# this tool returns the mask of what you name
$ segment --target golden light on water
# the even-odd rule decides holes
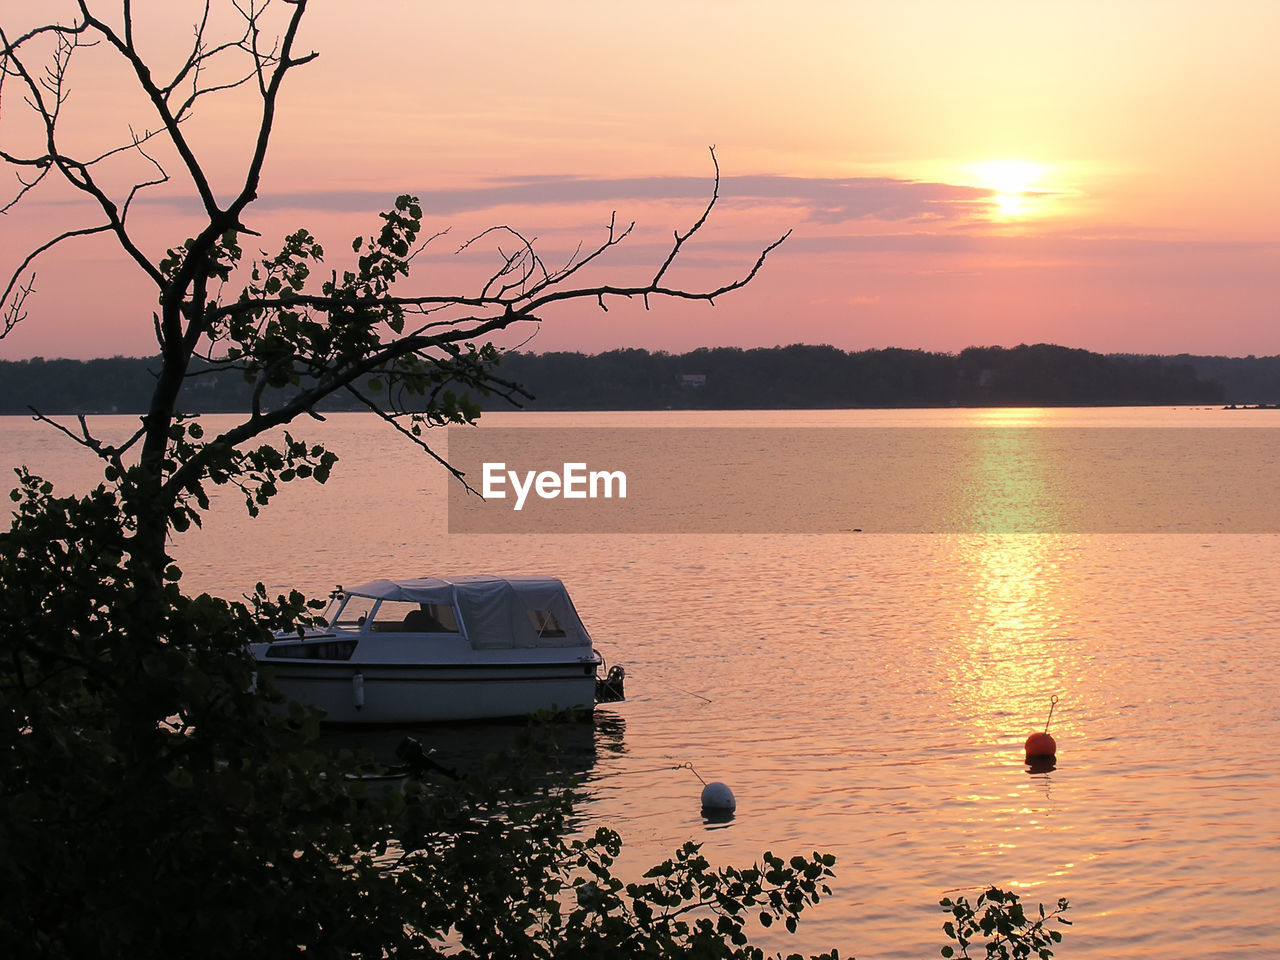
[[[1011,534],[973,537],[967,559],[972,565],[973,597],[970,607],[972,630],[968,640],[976,657],[986,662],[976,691],[984,702],[1017,712],[1025,698],[1039,690],[1053,690],[1052,664],[1038,654],[1043,640],[1053,632],[1059,616],[1055,594],[1058,578],[1048,548],[1049,537],[1038,534]]]
[[[993,407],[968,411],[967,422],[975,427],[996,427],[1029,426],[1046,423],[1050,418],[1050,411],[1045,408],[1029,407]]]
[[[970,431],[966,441],[965,462],[971,465],[963,489],[963,497],[956,504],[959,529],[998,533],[1053,529],[1058,519],[1060,498],[1054,488],[1055,479],[1045,467],[1053,459],[1045,446],[1052,434],[1032,426],[1039,411],[999,410],[974,421],[979,425]]]
[[[1038,448],[1048,435],[1031,427],[999,427],[994,423],[972,430],[974,468],[969,479],[967,501],[959,507],[986,532],[961,539],[958,560],[968,572],[969,599],[962,643],[967,648],[964,687],[958,698],[970,702],[970,714],[981,738],[995,745],[1039,718],[1038,709],[1057,690],[1057,665],[1046,645],[1058,631],[1064,614],[1063,577],[1057,566],[1055,539],[1044,534],[1012,532],[1053,524],[1053,480],[1043,469],[1053,459]]]

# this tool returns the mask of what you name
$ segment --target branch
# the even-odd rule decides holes
[[[148,187],[162,184],[168,181],[169,177],[160,163],[143,150],[141,144],[150,138],[151,134],[144,131],[144,137],[138,138],[135,134],[132,146],[138,154],[150,162],[157,169],[158,176],[154,179],[135,183],[129,192],[121,209],[120,220],[122,226],[127,218],[129,208],[139,191]]]
[[[656,287],[671,264],[675,259],[684,243],[694,235],[706,222],[718,199],[718,193],[720,181],[720,172],[714,146],[709,148],[714,170],[714,177],[712,195],[701,216],[683,235],[676,231],[673,245],[667,257],[653,278],[651,285]]]
[[[322,399],[412,353],[420,353],[432,349],[454,350],[456,342],[483,336],[502,329],[520,319],[519,315],[513,314],[484,321],[476,320],[474,326],[464,330],[454,330],[431,336],[408,336],[389,343],[380,349],[336,368],[328,369],[312,387],[300,391],[292,400],[269,412],[251,414],[249,419],[223,433],[176,469],[164,483],[160,493],[167,501],[176,499],[179,493],[204,475],[216,447],[233,447],[277,426],[281,426],[308,412]]]
[[[132,16],[126,4],[125,17],[125,37],[121,38],[110,26],[92,15],[87,6],[87,0],[77,0],[85,25],[91,27],[116,49],[131,67],[143,92],[147,95],[190,175],[207,213],[211,216],[220,213],[210,184],[184,135],[179,128],[178,119],[169,109],[166,96],[153,80],[149,68],[139,55],[132,42]]]
[[[206,49],[203,42],[210,11],[210,0],[205,0],[204,10],[200,22],[194,27],[194,40],[191,52],[170,83],[160,90],[167,105],[175,90],[191,75],[191,93],[172,114],[179,123],[186,117],[198,99],[208,94],[240,87],[259,74],[255,58],[255,68],[236,80],[217,85],[206,87],[200,86],[200,75],[208,63],[220,54],[229,50],[245,51],[249,46],[251,37],[257,38],[257,20],[266,7],[266,2],[261,9],[246,11],[233,0],[233,4],[246,20],[245,32],[238,38]]]
[[[51,168],[51,164],[40,158],[36,160],[20,160],[0,150],[0,159],[15,166],[29,165],[38,167],[39,173],[31,182],[24,181],[21,176],[15,177],[22,186],[13,199],[0,208],[0,214],[6,214],[17,205],[25,194],[39,185]]]
[[[524,306],[525,310],[536,310],[548,304],[559,301],[589,297],[597,298],[603,307],[604,297],[632,298],[639,296],[644,297],[647,307],[649,296],[661,296],[674,299],[699,300],[713,303],[716,298],[745,286],[758,274],[769,254],[780,246],[793,232],[789,230],[764,248],[751,268],[744,276],[711,290],[701,291],[691,291],[661,286],[654,283],[633,287],[620,287],[608,285],[583,289],[554,291],[533,299]]]
[[[27,297],[35,291],[35,274],[32,273],[26,284],[17,286],[17,294],[5,310],[0,320],[0,339],[4,339],[19,323],[26,319],[27,314],[23,308]],[[17,274],[5,294],[6,299],[17,282]]]
[[[164,280],[159,272],[133,241],[125,228],[116,206],[97,185],[88,167],[111,155],[112,150],[85,163],[61,154],[57,146],[57,123],[60,110],[67,97],[64,86],[66,72],[75,49],[82,44],[80,35],[92,21],[88,20],[78,27],[54,30],[58,44],[53,63],[42,80],[37,80],[18,55],[16,44],[5,45],[5,72],[21,78],[27,89],[26,101],[39,116],[45,128],[45,155],[33,158],[20,158],[3,153],[5,161],[15,165],[43,168],[56,167],[68,183],[95,199],[106,217],[106,224],[66,232],[52,242],[38,249],[24,261],[23,269],[38,255],[64,239],[109,230],[115,233],[123,249],[158,284]],[[25,185],[19,196],[27,192],[32,185]],[[52,95],[52,105],[46,100],[45,93]],[[84,0],[79,1],[84,11]]]
[[[457,479],[467,491],[475,495],[481,496],[464,478],[465,474],[438,454],[420,437],[404,427],[395,416],[381,409],[375,401],[365,395],[349,382],[344,389],[398,432],[422,449]]]
[[[120,454],[136,441],[138,434],[122,447],[106,444],[92,435],[87,425],[87,417],[82,414],[77,416],[81,431],[80,436],[64,425],[43,414],[33,406],[27,406],[36,421],[49,424],[79,445],[91,451],[97,456],[116,467],[122,475],[124,471]]]
[[[257,191],[273,124],[280,87],[288,70],[311,61],[319,55],[315,52],[296,58],[292,58],[292,49],[302,18],[306,12],[307,0],[289,0],[295,7],[280,43],[279,54],[269,81],[265,82],[262,77],[262,62],[258,61],[256,19],[251,19],[250,24],[253,29],[253,47],[263,104],[257,140],[241,192],[228,208],[228,215],[237,218],[244,208],[257,197]]]
[[[428,395],[424,394],[414,381],[431,374],[411,367],[391,368],[380,374],[387,379],[387,401],[393,417],[418,417],[422,411],[412,411],[403,399],[405,392],[426,402],[427,411],[438,409],[439,396],[452,384],[475,388],[489,394],[495,394],[517,408],[523,408],[522,399],[532,399],[532,395],[520,385],[512,381],[496,376],[489,370],[479,371],[475,363],[476,356],[451,356],[447,359],[425,358],[418,354],[411,354],[402,359],[415,359],[431,365],[440,378]],[[394,389],[402,395],[399,399],[391,394]]]
[[[585,257],[578,261],[577,256],[578,250],[567,264],[555,274],[552,283],[560,283],[602,255],[614,246],[618,245],[626,239],[632,232],[635,226],[635,220],[631,221],[621,233],[617,233],[616,216],[616,211],[612,211],[607,227],[608,235],[606,240]],[[539,288],[534,288],[530,294],[535,296]]]
[[[179,119],[201,94],[198,82],[198,76],[204,63],[228,49],[243,49],[244,42],[248,37],[248,32],[235,41],[229,41],[209,49],[205,49],[203,41],[210,14],[211,0],[205,0],[203,12],[199,23],[195,25],[193,46],[185,61],[169,84],[160,89],[166,101],[190,74],[192,78],[193,93],[175,114]],[[252,73],[244,79],[252,78]]]
[[[0,332],[1,340],[27,316],[22,309],[26,299],[34,290],[35,273],[31,274],[25,285],[21,283],[21,276],[40,255],[60,243],[71,238],[105,232],[112,229],[108,223],[93,227],[67,231],[44,243],[28,254],[14,272],[0,297],[0,304],[6,304],[3,315],[3,328]],[[9,301],[16,288],[17,294],[11,303]]]
[[[532,241],[526,238],[518,231],[506,225],[496,225],[487,228],[461,245],[454,255],[463,253],[480,240],[494,233],[507,233],[516,239],[522,248],[511,255],[504,254],[499,246],[499,254],[504,258],[503,266],[489,278],[482,288],[481,299],[501,302],[510,290],[521,289],[535,270],[541,269],[544,278],[549,278],[549,273],[536,253]],[[503,285],[495,295],[490,293],[491,288],[504,277],[519,270],[521,272],[518,280]]]

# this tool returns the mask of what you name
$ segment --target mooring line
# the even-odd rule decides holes
[[[706,781],[698,774],[690,761],[670,766],[666,766],[655,768],[648,768],[637,770],[624,770],[598,774],[590,779],[596,780],[625,775],[632,775],[647,774],[688,769],[705,785]]]
[[[712,699],[681,688],[673,686],[675,685],[667,684],[670,688],[684,694],[700,699],[707,703],[713,703]]]

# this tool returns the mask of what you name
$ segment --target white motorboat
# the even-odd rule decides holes
[[[285,697],[322,709],[329,724],[409,724],[520,716],[545,710],[590,711],[599,702],[623,699],[623,670],[616,665],[603,677],[604,658],[596,651],[561,581],[553,577],[469,577],[381,581],[335,591],[321,629],[277,635],[272,642],[252,645],[254,657]]]

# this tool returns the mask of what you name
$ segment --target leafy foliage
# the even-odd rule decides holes
[[[0,293],[0,338],[26,318],[33,261],[60,243],[106,233],[155,289],[159,366],[139,430],[121,443],[53,424],[102,460],[104,483],[84,497],[57,497],[49,483],[20,471],[14,522],[0,545],[0,942],[24,955],[52,958],[348,957],[763,957],[747,936],[748,921],[794,929],[801,912],[828,892],[833,857],[773,857],[749,868],[714,868],[692,843],[632,884],[613,876],[621,840],[611,830],[569,840],[572,789],[498,760],[486,776],[455,783],[420,783],[377,797],[359,780],[360,758],[314,750],[317,717],[281,701],[247,652],[249,643],[305,622],[309,605],[298,593],[270,599],[261,585],[241,603],[184,594],[168,548],[170,534],[199,524],[213,484],[238,487],[252,515],[295,478],[324,482],[337,458],[282,429],[345,390],[416,441],[433,424],[471,422],[479,413],[470,396],[520,391],[494,374],[490,335],[565,300],[666,297],[710,301],[751,281],[778,240],[742,276],[701,292],[667,286],[664,275],[717,202],[719,174],[704,214],[675,239],[649,281],[632,286],[571,287],[571,277],[628,237],[611,219],[606,240],[559,268],[547,267],[531,242],[507,226],[482,233],[516,242],[477,294],[401,296],[392,290],[421,248],[422,210],[413,196],[399,196],[376,234],[352,242],[356,267],[306,290],[325,251],[305,229],[289,235],[278,252],[244,264],[242,215],[256,196],[285,76],[315,57],[293,49],[308,0],[228,4],[226,20],[240,20],[240,33],[216,38],[208,0],[190,52],[167,80],[148,64],[131,4],[110,23],[79,0],[75,21],[45,23],[14,37],[0,27],[0,83],[15,83],[39,133],[26,153],[0,149],[19,185],[5,212],[53,177],[91,202],[101,221],[67,230],[32,250]],[[77,138],[62,136],[71,65],[79,48],[96,45],[116,58],[157,125],[76,158]],[[188,136],[197,101],[236,87],[257,91],[262,109],[240,185],[221,203]],[[133,234],[127,215],[137,195],[170,179],[147,145],[158,138],[179,161],[204,218],[200,231],[153,262]],[[178,405],[185,382],[210,373],[237,373],[252,391],[249,416],[213,437]],[[113,197],[106,168],[127,158],[154,172]],[[240,294],[224,301],[222,287],[248,271]],[[369,401],[365,384],[378,384],[387,403]],[[269,17],[283,18],[274,40]]]
[[[495,759],[484,777],[411,784],[404,790],[373,797],[358,778],[356,757],[325,757],[310,747],[317,721],[296,706],[282,712],[256,684],[245,643],[306,616],[300,595],[269,600],[261,588],[243,604],[181,594],[175,567],[156,594],[137,590],[126,564],[130,520],[114,492],[102,487],[83,498],[56,498],[47,482],[21,474],[15,523],[0,540],[0,621],[6,633],[6,655],[0,659],[0,852],[0,940],[45,957],[217,957],[249,955],[515,957],[654,956],[757,957],[743,929],[749,916],[794,927],[801,910],[827,892],[833,857],[766,859],[756,867],[714,869],[693,843],[635,883],[624,884],[611,873],[622,841],[609,829],[584,839],[567,839],[572,790],[528,774],[529,743],[517,745],[523,763]]]
[[[245,641],[293,620],[304,608],[300,595],[269,603],[261,590],[244,605],[181,594],[171,565],[159,590],[139,589],[125,566],[131,521],[115,495],[102,487],[85,498],[54,498],[49,484],[24,474],[16,494],[18,517],[0,541],[0,612],[7,652],[0,664],[0,710],[5,761],[0,769],[0,845],[5,895],[0,937],[42,956],[196,955],[200,941],[228,946],[298,942],[299,911],[308,901],[291,893],[315,874],[307,855],[356,854],[379,841],[377,824],[355,817],[354,798],[340,789],[341,780],[320,779],[320,760],[304,748],[311,719],[277,717],[252,689],[252,663],[243,651]]]
[[[959,954],[952,946],[944,946],[941,951],[943,957],[971,958],[969,950],[978,934],[988,939],[983,942],[984,956],[990,960],[1025,960],[1033,956],[1045,960],[1054,956],[1051,946],[1062,942],[1062,933],[1050,925],[1055,921],[1064,925],[1071,925],[1062,915],[1068,908],[1068,901],[1060,899],[1055,910],[1047,913],[1043,905],[1039,905],[1037,918],[1033,919],[1027,916],[1018,895],[992,887],[981,893],[972,905],[966,897],[944,898],[939,905],[953,917],[942,926],[946,935],[958,944]]]
[[[307,606],[299,594],[269,599],[261,587],[242,603],[183,595],[171,564],[158,591],[138,589],[126,561],[132,522],[115,493],[103,486],[83,498],[56,498],[49,483],[22,472],[12,528],[0,538],[0,621],[7,639],[0,674],[0,942],[27,945],[24,955],[58,958],[222,957],[232,955],[513,957],[517,958],[636,957],[761,958],[765,954],[750,941],[754,924],[795,930],[802,912],[828,894],[835,857],[819,852],[786,860],[770,853],[752,867],[714,867],[694,842],[631,883],[613,874],[622,839],[608,828],[580,838],[569,833],[574,794],[568,785],[531,774],[536,741],[518,743],[510,757],[493,759],[481,777],[411,783],[403,790],[373,796],[359,778],[359,757],[323,755],[312,748],[317,722],[296,705],[284,711],[264,675],[256,685],[246,643],[306,618]],[[1049,957],[1061,934],[1046,925],[1063,910],[1029,921],[1014,895],[991,889],[971,907],[965,899],[943,901],[952,916],[944,928],[966,958],[978,932],[990,938],[987,957]]]

